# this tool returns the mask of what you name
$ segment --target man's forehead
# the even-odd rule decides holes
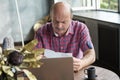
[[[53,19],[57,21],[68,21],[70,18],[71,17],[65,16],[54,16]]]

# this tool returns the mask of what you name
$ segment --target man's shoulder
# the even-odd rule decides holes
[[[44,29],[46,29],[50,27],[51,29],[52,25],[52,22],[48,22],[41,27]]]
[[[81,29],[82,28],[87,27],[85,23],[75,20],[72,20],[72,26],[77,29]]]
[[[82,22],[77,20],[72,20],[72,24],[83,25],[84,25],[86,24]]]
[[[45,31],[53,29],[52,28],[52,23],[50,22],[48,22],[45,24],[40,28],[39,29],[38,31]]]
[[[48,35],[52,34],[52,24],[53,23],[49,22],[45,24],[40,28],[38,29],[36,33],[42,35],[40,36],[44,35]]]

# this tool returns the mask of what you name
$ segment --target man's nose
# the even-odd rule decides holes
[[[58,27],[61,28],[62,27],[62,23],[58,23]]]

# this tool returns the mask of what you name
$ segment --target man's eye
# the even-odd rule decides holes
[[[65,24],[67,22],[64,21],[61,23]]]
[[[58,21],[54,21],[54,23],[61,23],[65,24],[67,22],[65,21],[60,22]]]
[[[53,21],[55,23],[59,23],[57,21]]]

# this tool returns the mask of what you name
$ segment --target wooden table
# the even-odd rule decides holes
[[[91,67],[95,67],[96,71],[97,78],[95,79],[98,80],[120,80],[119,76],[115,73],[107,69],[101,67],[95,66],[88,66]],[[84,69],[76,73],[74,73],[74,80],[85,80],[85,78]],[[87,66],[85,69],[88,68]]]

